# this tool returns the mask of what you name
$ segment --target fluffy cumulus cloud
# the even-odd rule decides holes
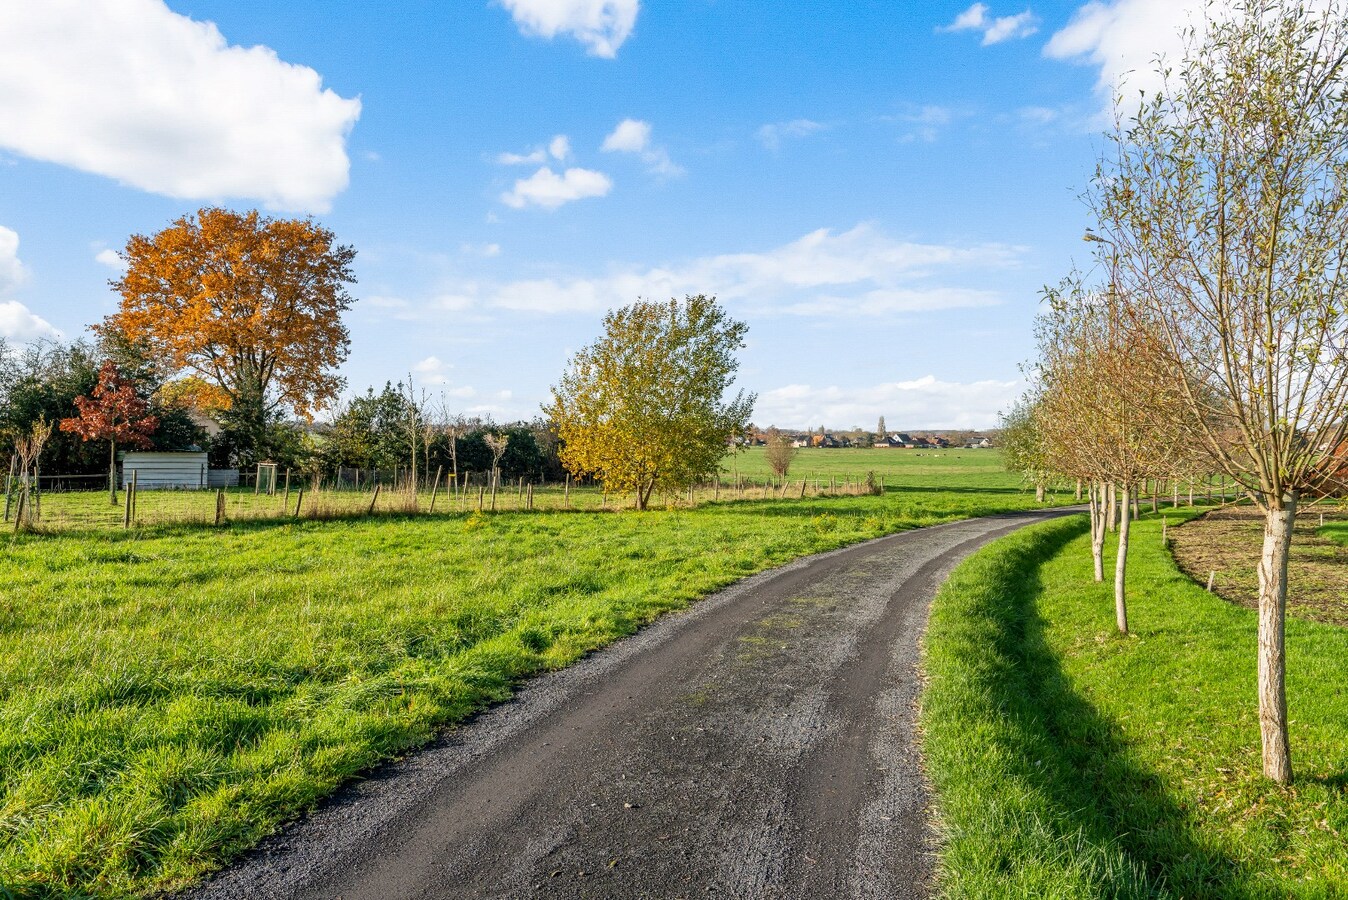
[[[652,128],[649,122],[629,118],[620,122],[604,140],[601,146],[602,152],[614,152],[635,154],[641,158],[651,172],[664,176],[674,176],[684,174],[684,169],[673,162],[665,149],[654,145],[651,140]]]
[[[502,202],[514,208],[536,206],[548,209],[555,209],[567,203],[582,199],[606,196],[612,187],[612,180],[602,172],[581,168],[570,168],[559,174],[546,166],[539,169],[527,178],[517,180],[511,190],[501,195]]]
[[[1182,54],[1184,44],[1182,33],[1191,24],[1201,27],[1205,5],[1201,0],[1114,0],[1110,2],[1090,2],[1080,7],[1067,25],[1052,36],[1044,51],[1047,57],[1079,62],[1097,67],[1099,71],[1097,86],[1101,98],[1108,104],[1118,92],[1130,103],[1141,91],[1153,92],[1162,82],[1155,69],[1158,57],[1174,60]],[[1229,0],[1218,0],[1211,8],[1213,15],[1224,15],[1230,8]]]
[[[231,47],[215,25],[174,13],[160,0],[45,0],[39,3],[0,3],[0,146],[21,155],[105,176],[143,190],[182,199],[246,198],[282,210],[322,212],[347,185],[350,170],[345,138],[360,114],[360,102],[325,89],[317,71],[280,60],[269,47]]]
[[[779,149],[784,140],[791,138],[802,138],[823,130],[827,127],[819,122],[802,118],[784,122],[766,124],[760,127],[756,133],[756,137],[765,148],[774,151]]]
[[[618,50],[632,33],[639,10],[640,0],[501,0],[502,5],[508,10],[522,33],[551,40],[559,35],[570,36],[584,45],[590,55],[605,58],[614,58]]]
[[[15,231],[0,225],[0,338],[21,343],[47,338],[60,338],[62,333],[44,319],[35,314],[19,301],[7,298],[8,294],[17,288],[28,279],[28,271],[19,258],[19,237]]]
[[[997,44],[1008,40],[1027,37],[1038,31],[1038,18],[1028,9],[1018,14],[997,17],[990,14],[988,4],[977,2],[958,15],[952,23],[937,30],[948,32],[975,31],[982,34],[982,45],[987,46]]]
[[[990,380],[964,383],[938,380],[934,375],[916,379],[861,387],[818,386],[794,384],[760,392],[754,413],[755,421],[799,428],[822,423],[870,423],[882,414],[895,427],[909,428],[962,429],[988,428],[996,425],[998,413],[1013,403],[1022,387],[1019,382]]]
[[[412,367],[412,372],[418,385],[425,386],[443,386],[449,383],[448,372],[452,366],[433,355],[421,360]]]
[[[1000,302],[995,292],[943,283],[973,271],[1003,270],[1017,265],[1024,250],[996,243],[962,247],[895,240],[865,223],[842,233],[821,229],[765,252],[712,255],[676,265],[649,267],[615,267],[605,274],[592,277],[526,279],[500,283],[474,282],[437,301],[442,308],[458,310],[484,306],[543,313],[597,312],[644,297],[660,298],[707,292],[757,315],[835,316],[840,315],[888,315],[985,306]]]

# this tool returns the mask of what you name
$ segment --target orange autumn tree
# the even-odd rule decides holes
[[[133,235],[121,254],[128,268],[123,276],[110,284],[121,296],[120,310],[99,326],[143,347],[168,373],[199,378],[219,391],[227,429],[234,433],[244,460],[263,451],[269,424],[286,408],[308,419],[316,408],[336,398],[343,382],[333,371],[349,356],[349,334],[340,317],[354,303],[345,286],[355,282],[351,267],[356,250],[336,243],[333,233],[310,219],[287,220],[206,207],[151,236]]]
[[[77,434],[85,440],[107,440],[110,444],[110,501],[115,505],[117,501],[116,452],[118,444],[143,449],[151,446],[150,437],[160,425],[157,416],[148,413],[149,403],[137,394],[134,383],[120,375],[114,363],[106,361],[100,367],[98,381],[90,396],[75,397],[74,402],[80,415],[60,420],[60,430]]]

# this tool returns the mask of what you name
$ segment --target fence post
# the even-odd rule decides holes
[[[288,500],[290,492],[290,468],[288,467],[285,471],[284,491],[283,500],[283,509],[288,508]]]
[[[215,526],[221,525],[224,517],[225,502],[224,489],[217,489],[216,497],[215,518]]]
[[[374,491],[367,511],[367,515],[372,515],[374,511],[377,500],[379,496],[381,484],[376,480]]]
[[[438,466],[432,488],[432,490],[428,512],[433,515],[438,491],[438,487],[443,473],[443,466]]]
[[[299,488],[297,496],[297,501],[294,515],[297,519],[300,515],[300,513],[304,492],[304,488]]]
[[[133,523],[138,518],[138,470],[133,470],[132,475],[131,494],[131,519]]]
[[[132,491],[129,486],[124,492],[124,507],[123,528],[129,528],[132,514]]]

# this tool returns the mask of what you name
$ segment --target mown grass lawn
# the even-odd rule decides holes
[[[1034,505],[1012,478],[974,472],[971,484],[945,477],[943,489],[893,490],[882,496],[714,504],[691,511],[418,516],[11,537],[0,546],[0,814],[0,885],[19,897],[143,895],[188,884],[226,861],[363,769],[429,740],[439,728],[507,696],[518,679],[573,659],[742,576],[807,554],[909,527]]]
[[[1112,586],[1090,582],[1090,553],[1084,517],[1072,517],[1022,531],[977,554],[958,569],[937,598],[927,638],[928,687],[922,701],[925,748],[945,840],[941,866],[943,892],[950,897],[1119,897],[1324,898],[1348,896],[1348,628],[1296,620],[1288,621],[1289,691],[1295,785],[1284,789],[1262,779],[1255,695],[1256,613],[1226,603],[1181,574],[1160,544],[1160,519],[1138,522],[1130,564],[1130,638],[1113,631]]]

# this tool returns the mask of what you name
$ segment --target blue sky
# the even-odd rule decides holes
[[[458,410],[508,419],[533,416],[572,352],[597,337],[603,311],[645,297],[713,293],[751,326],[738,384],[760,395],[755,421],[787,427],[870,427],[881,414],[892,428],[988,427],[1019,391],[1018,364],[1030,355],[1039,287],[1089,259],[1080,200],[1098,150],[1110,86],[1173,44],[1183,5],[1165,0],[1015,4],[851,0],[845,3],[730,0],[462,0],[392,4],[190,0],[55,0],[0,8],[0,336],[19,343],[56,334],[74,338],[115,308],[116,255],[131,233],[151,233],[206,204],[261,208],[273,215],[313,215],[358,250],[351,357],[343,372],[354,390],[408,377]]]

